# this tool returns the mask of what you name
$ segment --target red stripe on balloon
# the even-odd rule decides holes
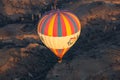
[[[41,32],[41,29],[43,24],[47,17],[48,16],[44,16],[41,21],[39,25],[38,24],[39,29],[38,27],[38,32],[42,33]]]
[[[70,13],[68,13],[74,16],[71,16],[74,20],[78,28],[78,30],[80,30],[80,26],[78,25],[81,24],[77,22],[79,22],[79,20],[74,14]],[[74,18],[75,17],[77,18]]]
[[[57,14],[54,21],[53,34],[54,37],[56,37],[58,32],[58,28],[57,30],[58,26],[57,27],[58,23],[58,14]]]
[[[75,32],[74,26],[72,22],[68,16],[70,15],[68,15],[64,13],[64,14],[70,25],[71,31],[73,35]]]
[[[64,49],[55,49],[57,53],[57,55],[60,59],[61,58],[63,57],[63,53]]]
[[[66,36],[67,35],[66,28],[64,20],[60,14],[61,25],[62,27],[62,36]]]
[[[77,26],[78,30],[80,30],[80,26],[78,25],[81,24],[77,22],[79,22],[79,20],[73,13],[65,12],[64,11],[65,14],[70,15],[75,22]]]
[[[48,35],[48,30],[51,19],[53,16],[52,14],[46,24],[45,28],[44,29],[44,34],[47,35]]]

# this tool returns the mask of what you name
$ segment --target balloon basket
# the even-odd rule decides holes
[[[62,58],[59,58],[58,61],[58,63],[61,63],[62,62]]]

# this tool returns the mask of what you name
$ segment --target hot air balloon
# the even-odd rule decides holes
[[[64,55],[74,44],[77,40],[80,34],[81,30],[81,25],[79,20],[74,14],[69,11],[65,10],[53,10],[49,12],[42,17],[38,24],[38,34],[40,38],[41,41],[59,58],[59,61],[57,62],[61,62]]]

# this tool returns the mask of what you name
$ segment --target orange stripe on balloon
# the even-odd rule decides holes
[[[69,48],[62,49],[61,53],[60,54],[58,50],[60,49],[56,49],[50,48],[50,49],[57,57],[62,59],[65,54],[69,49]]]
[[[65,54],[69,49],[70,48],[66,48],[62,49],[62,52],[60,53],[58,53],[58,57],[62,59]]]
[[[56,49],[50,48],[50,49],[58,58],[58,55]]]
[[[42,27],[43,26],[41,26],[47,17],[49,15],[47,15],[43,17],[40,21],[38,25],[38,32],[40,32]]]
[[[79,26],[77,26],[80,31],[81,26],[79,20],[74,14],[66,12],[63,12],[71,16],[77,24]]]
[[[58,13],[55,18],[53,31],[53,36],[57,36],[58,34],[57,26],[58,24]]]
[[[66,16],[66,17],[70,25],[71,31],[73,35],[75,31],[74,29],[74,26],[72,22],[68,16],[70,15],[63,14]]]
[[[64,49],[60,49],[62,51],[60,52],[59,53],[59,49],[57,49],[56,49],[58,57],[61,58],[63,57],[62,52],[63,54]]]
[[[53,17],[52,14],[46,23],[46,25],[44,29],[44,34],[47,35],[48,33],[49,24],[50,24],[52,16]]]
[[[65,54],[69,49],[70,48],[65,48],[62,54],[62,58]]]
[[[61,15],[62,17],[66,27],[67,36],[71,35],[71,30],[70,25],[66,17],[62,14]]]
[[[48,34],[49,36],[53,36],[53,31],[55,18],[56,18],[56,14],[54,14],[51,19],[49,24],[47,25],[49,25],[48,28]]]
[[[79,20],[76,16],[70,13],[67,13],[70,15],[71,14],[71,18],[72,16],[74,20],[77,24],[78,30],[80,30],[80,24]]]

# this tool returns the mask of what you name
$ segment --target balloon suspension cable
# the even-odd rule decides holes
[[[58,63],[61,63],[62,62],[62,58],[58,58]]]
[[[56,4],[57,6],[57,0],[54,1],[53,9],[57,10],[55,9],[57,9]]]

